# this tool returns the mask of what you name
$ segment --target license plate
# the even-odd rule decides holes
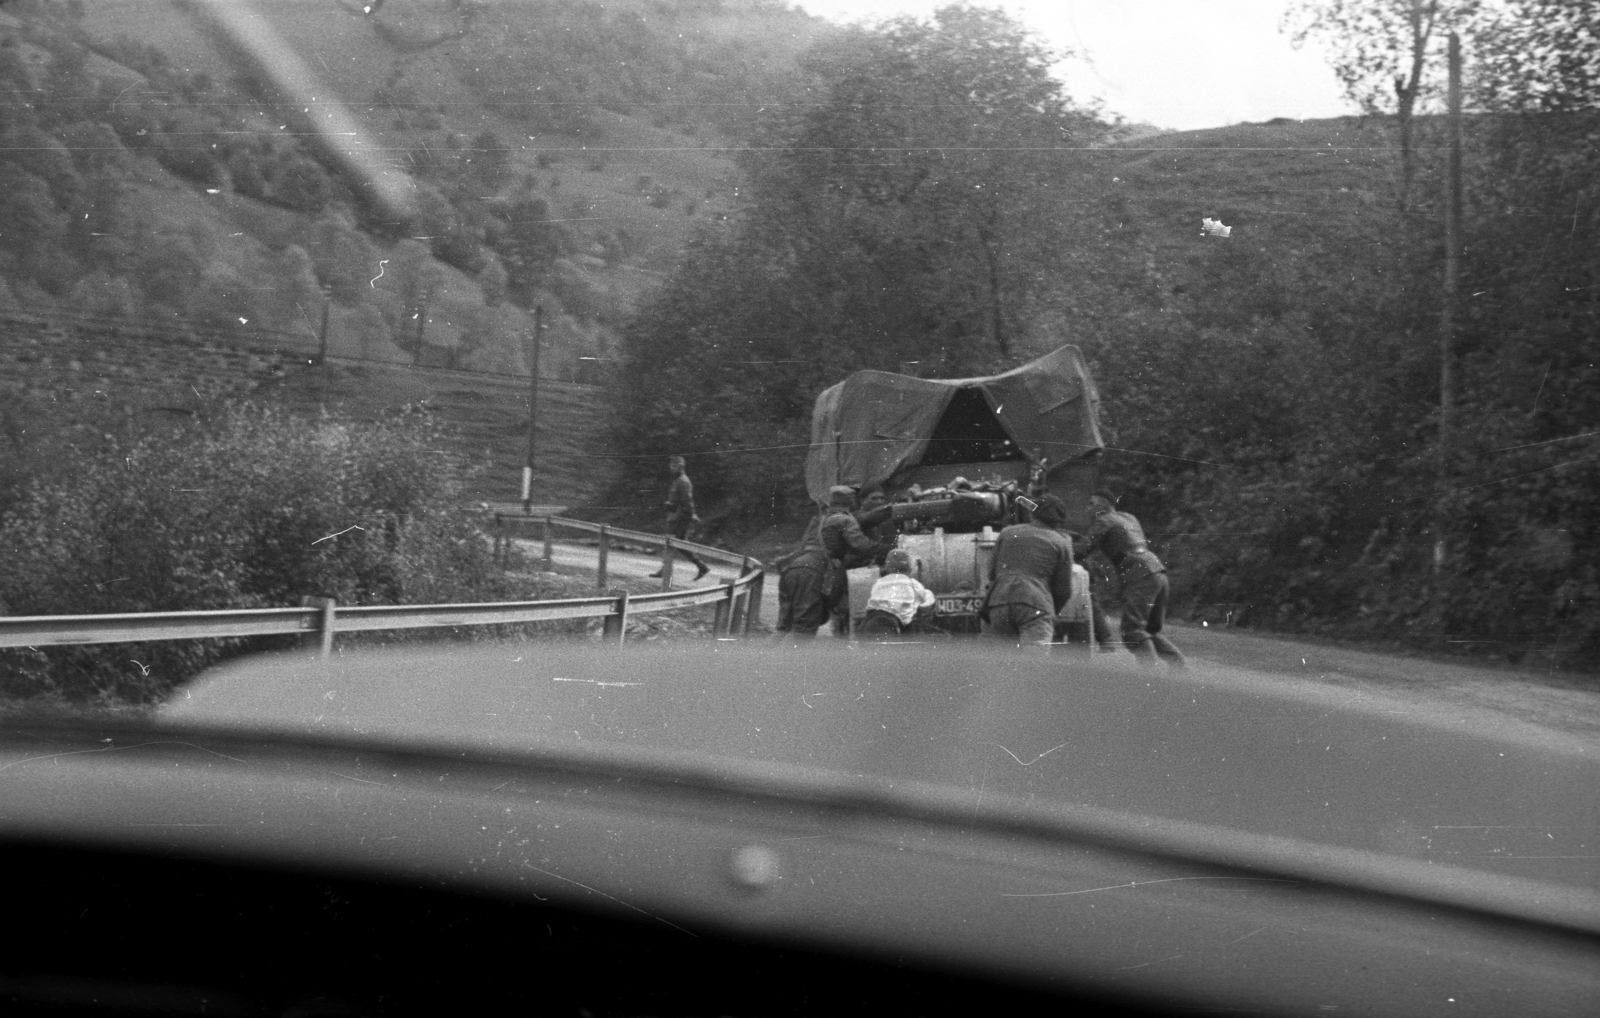
[[[979,597],[938,597],[937,602],[937,615],[976,615],[981,607],[983,599]]]

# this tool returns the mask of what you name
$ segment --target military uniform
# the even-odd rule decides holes
[[[827,557],[820,548],[804,550],[781,571],[779,583],[779,614],[777,631],[788,633],[797,638],[812,638],[829,616],[825,586],[828,569]]]
[[[866,535],[860,522],[852,512],[836,504],[823,517],[819,530],[820,541],[827,554],[836,563],[826,593],[835,624],[836,635],[845,636],[848,632],[848,570],[880,562],[889,549],[890,543],[874,540]]]
[[[667,533],[677,539],[687,539],[690,525],[697,517],[693,496],[693,485],[686,473],[679,473],[671,483],[665,504],[667,511]],[[676,551],[697,567],[697,579],[709,572],[709,567],[694,553],[680,546],[675,546]]]
[[[1186,664],[1182,653],[1161,634],[1169,592],[1169,583],[1164,565],[1149,548],[1142,527],[1133,515],[1107,508],[1097,513],[1090,529],[1091,548],[1105,557],[1116,570],[1120,586],[1121,626],[1124,643],[1130,651],[1151,661],[1163,658],[1177,668]]]
[[[799,551],[781,563],[778,589],[779,612],[776,630],[796,638],[812,638],[829,617],[826,583],[830,569],[828,556],[821,543],[818,531],[818,520],[813,519],[802,539]]]
[[[1053,641],[1056,615],[1072,596],[1073,551],[1071,539],[1059,531],[1034,523],[1007,526],[1000,534],[991,563],[991,583],[980,614],[990,635],[1015,638],[1019,643],[1047,645]]]

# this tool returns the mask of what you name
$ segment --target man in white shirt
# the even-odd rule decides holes
[[[886,554],[883,574],[874,584],[868,600],[863,620],[857,631],[860,635],[895,635],[909,630],[916,631],[918,615],[930,615],[935,605],[934,595],[910,574],[913,568],[911,556],[905,549],[895,548]]]

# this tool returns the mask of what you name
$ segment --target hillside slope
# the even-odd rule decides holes
[[[452,450],[477,470],[463,496],[469,501],[508,502],[520,498],[521,471],[525,460],[530,391],[527,379],[501,378],[466,372],[337,360],[288,374],[274,385],[258,389],[252,397],[304,414],[329,413],[342,419],[375,420],[406,412],[426,413],[442,425]],[[614,479],[620,461],[606,457],[608,419],[596,387],[546,379],[540,382],[534,484],[537,502],[579,506],[591,505]]]
[[[35,98],[0,117],[0,221],[0,311],[72,319],[75,336],[189,322],[216,336],[236,332],[254,349],[280,335],[290,362],[325,334],[331,368],[293,372],[251,396],[355,418],[424,405],[448,422],[462,451],[495,464],[483,478],[483,498],[514,494],[526,439],[525,383],[468,372],[413,373],[384,366],[412,364],[522,374],[535,305],[544,310],[543,355],[551,484],[566,502],[588,502],[605,474],[596,464],[606,411],[596,391],[560,384],[613,352],[618,328],[699,229],[731,214],[740,201],[731,137],[781,84],[820,22],[773,0],[555,0],[540,4],[389,0],[372,16],[343,0],[286,0],[254,4],[254,15],[303,60],[316,82],[308,94],[286,93],[204,17],[193,0],[128,0],[108,5],[14,4],[0,12],[0,84]],[[408,222],[383,221],[313,135],[330,102],[352,116],[414,185],[418,214]],[[70,357],[9,357],[15,388],[77,390],[60,380],[20,377]]]

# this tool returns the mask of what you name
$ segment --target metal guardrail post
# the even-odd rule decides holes
[[[713,624],[713,638],[720,638],[728,633],[732,606],[736,591],[735,583],[728,583],[727,588],[727,594],[716,602]]]
[[[301,598],[301,606],[321,609],[317,618],[318,628],[302,637],[302,647],[308,648],[315,638],[319,657],[325,659],[331,656],[335,623],[336,602],[334,598],[307,596]]]
[[[608,568],[609,533],[606,525],[601,525],[599,529],[596,585],[600,588],[605,588],[607,584]]]
[[[618,589],[607,592],[617,597],[617,602],[614,614],[609,614],[603,619],[602,642],[608,644],[615,642],[619,647],[625,642],[629,595],[625,589]]]
[[[662,577],[662,590],[671,590],[675,556],[673,552],[672,536],[668,535],[664,537],[663,548],[663,556],[661,573]]]
[[[748,600],[748,587],[740,590],[733,600],[729,623],[729,635],[742,636],[747,628]],[[749,555],[745,555],[741,564],[738,578],[742,580],[751,573],[751,559]]]
[[[547,515],[543,520],[542,528],[543,546],[543,571],[553,571],[553,558],[552,525],[551,518]]]
[[[753,627],[760,617],[764,584],[767,573],[763,569],[755,578],[751,584],[746,595],[746,605],[744,623],[744,635],[748,637]]]
[[[1098,640],[1096,630],[1096,608],[1092,592],[1085,594],[1085,603],[1087,607],[1088,623],[1088,654],[1092,657],[1099,653]]]

